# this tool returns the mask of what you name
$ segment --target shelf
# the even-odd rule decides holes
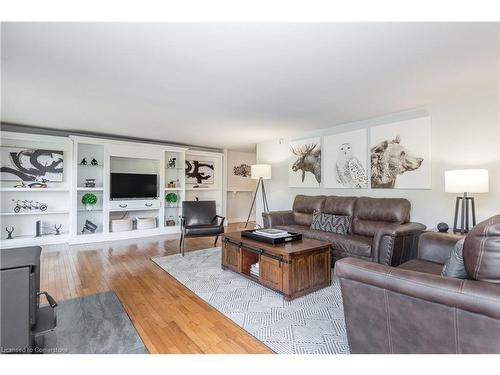
[[[105,189],[102,187],[86,188],[87,187],[77,187],[77,191],[102,191]]]
[[[104,210],[101,208],[99,209],[94,209],[90,210],[84,209],[79,209],[76,211],[81,212],[86,212],[90,213],[95,212],[101,212]]]
[[[166,167],[165,170],[174,170],[178,171],[185,170],[185,168],[178,167],[174,168],[172,168]]]
[[[58,235],[52,233],[48,234],[43,234],[39,237],[37,237],[33,234],[34,235],[20,235],[16,236],[14,231],[14,238],[11,240],[20,239],[34,239],[43,238],[54,237],[58,237],[58,238],[69,234],[69,232],[62,232]],[[11,241],[4,238],[2,238],[2,241]]]
[[[97,229],[94,233],[86,231],[83,233],[81,232],[81,228],[77,233],[77,236],[90,236],[100,234],[104,233],[102,232],[104,231]]]
[[[179,224],[175,224],[177,225],[171,226],[164,225],[163,229],[164,227],[164,229],[175,230],[180,230],[180,226]]]
[[[255,189],[228,189],[227,192],[234,192],[232,193],[241,192],[255,192]]]
[[[69,214],[70,210],[65,210],[63,211],[29,211],[16,213],[14,212],[4,213],[0,213],[0,216],[16,216],[35,215],[48,215],[65,214]]]
[[[77,163],[78,167],[83,167],[98,168],[103,168],[103,165],[90,165],[92,164],[83,165],[78,163],[78,165]]]
[[[165,206],[165,209],[177,209],[182,208],[181,206]]]
[[[2,187],[0,190],[2,192],[53,192],[69,192],[70,190],[66,188],[12,188],[6,188]]]
[[[153,207],[149,208],[145,207],[141,207],[139,208],[122,208],[116,209],[118,208],[113,208],[109,209],[109,212],[121,212],[138,211],[151,211],[160,210],[160,207],[156,207],[156,208]]]
[[[171,188],[165,187],[164,190],[177,191],[182,191],[185,189],[181,188]]]
[[[10,244],[15,246],[21,242],[32,241],[40,241],[54,239],[60,239],[63,241],[68,238],[69,232],[63,232],[59,235],[53,234],[45,234],[37,238],[34,234],[32,235],[18,235],[16,236],[14,231],[12,239],[1,238],[1,243],[2,247]]]
[[[187,188],[184,190],[189,191],[217,191],[222,189],[214,188]]]

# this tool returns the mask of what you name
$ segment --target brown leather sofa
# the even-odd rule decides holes
[[[441,270],[455,244],[461,236],[428,232],[421,235],[417,259],[412,260],[398,267],[390,267],[352,258],[346,258],[336,263],[335,270],[341,285],[348,340],[351,353],[500,353],[500,214],[479,224],[466,236],[463,250],[465,267],[470,279],[460,279],[441,276]]]
[[[415,258],[419,236],[426,227],[418,223],[410,223],[410,203],[407,199],[391,198],[346,197],[334,196],[315,196],[297,195],[294,201],[293,209],[289,211],[278,211],[263,213],[264,227],[269,228],[276,228],[300,233],[305,237],[332,242],[332,261],[348,256],[388,265],[398,265],[407,260]],[[314,209],[325,213],[352,216],[351,232],[344,235],[310,229]]]

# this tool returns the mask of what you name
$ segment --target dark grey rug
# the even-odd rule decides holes
[[[43,348],[42,353],[92,354],[148,354],[148,352],[116,294],[111,291],[74,299],[59,301],[57,309],[57,326],[55,330],[44,335],[38,336],[36,340],[37,347]]]

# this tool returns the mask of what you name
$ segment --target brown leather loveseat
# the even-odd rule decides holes
[[[315,196],[297,195],[294,201],[292,210],[263,213],[264,227],[269,228],[275,228],[300,233],[305,237],[332,242],[332,257],[334,261],[348,256],[388,265],[397,265],[416,256],[418,237],[426,227],[422,224],[416,223],[410,223],[410,203],[407,199],[393,198],[346,197],[336,196]],[[311,229],[312,215],[315,210],[330,214],[345,215],[352,217],[351,228],[349,234],[343,235]]]
[[[335,272],[340,280],[350,353],[500,353],[500,214],[480,223],[466,236],[463,248],[464,263],[469,279],[463,279],[441,276],[441,271],[456,243],[461,237],[457,235],[428,232],[421,234],[417,258],[395,268],[351,258],[343,259],[336,263]]]

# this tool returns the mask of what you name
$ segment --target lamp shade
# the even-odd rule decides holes
[[[271,179],[271,165],[267,164],[254,164],[256,165],[251,165],[251,178],[256,179],[262,178],[265,179]]]
[[[445,171],[445,191],[449,193],[487,193],[489,190],[489,185],[488,170],[484,169],[463,169],[459,170],[453,170]]]

